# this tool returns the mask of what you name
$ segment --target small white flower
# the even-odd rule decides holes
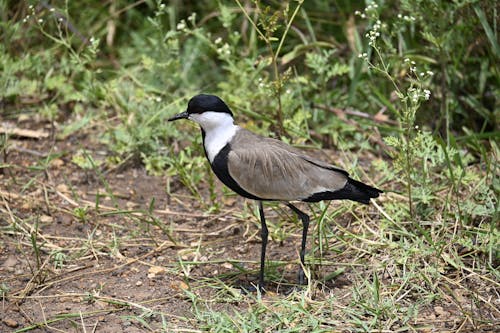
[[[220,44],[222,41],[222,39],[223,38],[219,37],[215,39],[214,43],[216,44]]]
[[[435,74],[431,71],[427,71],[426,73],[430,76],[433,76]]]
[[[58,20],[59,22],[63,22],[63,18],[61,17],[59,17]]]
[[[184,20],[181,20],[177,25],[177,30],[182,30],[186,28],[186,24]]]
[[[41,17],[39,20],[38,18],[38,23],[43,23],[43,19]]]
[[[400,20],[402,18],[402,14],[398,14],[397,16]]]
[[[367,17],[366,16],[363,12],[361,15],[361,19],[362,17],[363,19]]]
[[[405,63],[410,62],[410,59],[409,58],[405,58],[404,61]]]
[[[156,96],[156,102],[161,102],[162,100],[162,98],[158,96],[157,98]]]
[[[220,54],[230,55],[231,54],[230,47],[226,42],[225,44],[216,51]]]
[[[361,15],[361,12],[358,10],[356,10],[354,14],[357,15]]]
[[[55,7],[54,9],[53,7],[49,9],[50,12],[54,12],[55,11]]]
[[[424,92],[424,98],[425,100],[429,100],[431,94],[430,90],[425,89]]]
[[[163,9],[167,6],[163,3],[161,3],[159,7],[161,8],[159,9]]]
[[[418,130],[419,128],[419,126],[417,125],[415,125],[415,129]]]
[[[421,72],[418,74],[422,77],[426,74],[422,72]]]

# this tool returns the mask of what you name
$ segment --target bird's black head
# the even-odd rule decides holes
[[[172,117],[167,121],[172,121],[180,119],[184,119],[189,118],[190,115],[195,114],[200,114],[207,111],[226,113],[233,117],[233,113],[232,112],[222,99],[214,95],[200,94],[191,98],[188,103],[188,107],[186,111]]]
[[[233,116],[232,112],[222,99],[214,95],[200,94],[191,98],[188,104],[187,112],[190,114],[197,113],[202,113],[206,111],[221,112],[227,113]]]

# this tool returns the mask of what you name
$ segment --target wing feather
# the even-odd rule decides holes
[[[290,201],[304,199],[316,193],[327,191],[335,191],[344,187],[349,175],[343,170],[305,155],[298,150],[278,140],[262,137],[246,130],[240,129],[233,139],[228,157],[228,172],[245,191],[263,199]]]

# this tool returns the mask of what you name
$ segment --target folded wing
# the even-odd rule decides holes
[[[285,201],[304,200],[316,194],[333,192],[343,189],[348,180],[348,173],[331,165],[304,155],[298,150],[278,140],[262,137],[241,128],[231,144],[231,150],[228,156],[228,172],[242,189],[259,198],[270,200],[280,200]]]

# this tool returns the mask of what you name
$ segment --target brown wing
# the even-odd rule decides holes
[[[242,188],[249,193],[264,199],[289,201],[305,199],[315,193],[327,191],[333,191],[343,188],[347,182],[348,174],[344,171],[323,162],[304,155],[298,150],[278,140],[262,137],[241,128],[233,139],[228,157],[228,172]]]

